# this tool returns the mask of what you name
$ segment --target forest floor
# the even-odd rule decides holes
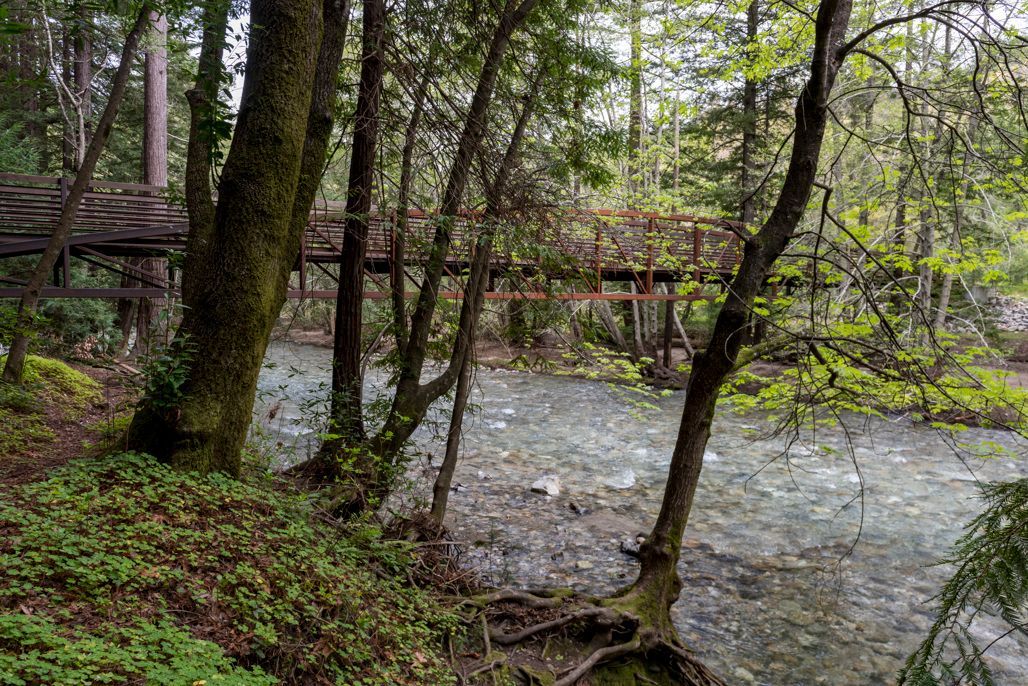
[[[367,521],[345,525],[317,508],[317,500],[263,471],[247,468],[241,480],[178,473],[119,446],[139,388],[130,367],[98,367],[31,357],[25,390],[0,384],[0,570],[0,682],[70,686],[85,683],[216,683],[232,686],[331,684],[438,686],[449,684],[550,684],[593,654],[591,634],[577,638],[572,622],[583,602],[565,595],[499,597],[483,588],[436,531],[426,540],[411,543],[409,533]],[[509,644],[496,644],[523,629],[553,622],[562,630]]]

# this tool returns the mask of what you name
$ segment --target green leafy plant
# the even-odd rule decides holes
[[[142,369],[143,381],[143,391],[140,403],[162,413],[168,412],[179,406],[184,394],[184,388],[189,376],[189,368],[195,353],[195,347],[187,338],[175,338],[168,346],[160,348],[146,358]]]
[[[456,630],[457,620],[407,583],[406,574],[412,560],[409,546],[383,540],[377,527],[359,525],[347,530],[316,520],[307,500],[218,475],[205,477],[174,471],[143,455],[120,454],[73,462],[41,482],[0,490],[0,631],[0,671],[8,683],[87,684],[113,683],[258,685],[324,683],[373,686],[454,684],[455,679],[438,653],[445,635]]]

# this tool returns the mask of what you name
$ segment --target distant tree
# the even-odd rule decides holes
[[[119,64],[106,105],[80,163],[57,223],[46,247],[25,287],[19,304],[15,336],[12,341],[3,372],[3,380],[13,383],[21,383],[35,316],[43,286],[71,232],[82,199],[115,121],[125,93],[133,61],[141,38],[149,22],[150,4],[144,2],[125,40]]]

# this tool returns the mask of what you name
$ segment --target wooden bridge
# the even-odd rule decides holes
[[[607,210],[561,210],[534,217],[529,239],[520,232],[497,232],[487,298],[690,300],[711,298],[701,285],[711,282],[723,284],[741,259],[740,223],[702,217]],[[160,275],[140,268],[138,257],[166,257],[185,250],[188,227],[186,208],[163,188],[138,184],[95,182],[88,189],[55,271],[53,285],[44,289],[43,297],[133,298],[162,297],[179,291],[174,268]],[[13,276],[10,258],[41,254],[58,220],[70,186],[69,179],[0,173],[0,298],[20,296],[22,281]],[[328,284],[334,278],[326,266],[339,260],[344,226],[344,204],[320,201],[315,204],[294,269],[296,276],[289,289],[290,298],[335,298],[335,289],[315,288],[315,273],[325,273]],[[388,273],[396,252],[396,212],[376,212],[371,218],[365,271],[382,290],[367,292],[370,298],[387,297],[381,274]],[[426,258],[435,223],[430,213],[414,210],[408,213],[405,243],[405,269],[417,268]],[[456,221],[447,269],[454,280],[468,265],[473,235],[479,225],[474,212],[464,212]],[[81,287],[72,283],[71,259],[75,258],[123,277],[133,286]],[[655,283],[697,282],[698,286],[685,295],[657,292]],[[603,285],[615,282],[635,284],[634,292],[612,292]],[[498,281],[522,284],[502,292],[493,288]],[[574,287],[541,289],[540,280]],[[496,279],[505,275],[542,278]],[[442,297],[461,297],[459,290]]]

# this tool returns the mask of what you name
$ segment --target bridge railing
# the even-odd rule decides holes
[[[106,182],[92,182],[85,193],[73,226],[73,233],[141,229],[185,222],[188,218],[185,207],[166,198],[167,189],[152,185]],[[0,173],[0,235],[15,237],[48,236],[58,221],[72,181],[66,178],[20,175]]]
[[[654,282],[725,278],[741,260],[740,223],[693,215],[595,209],[570,209],[535,213],[529,218],[512,218],[513,223],[532,222],[535,234],[527,239],[499,237],[494,252],[496,268],[533,272],[545,269],[552,278],[581,277],[593,293],[603,293],[603,281],[634,281],[642,294],[654,294]],[[168,195],[167,189],[143,184],[93,182],[87,191],[73,228],[73,237],[65,248],[65,268],[70,256],[114,256],[152,254],[156,251],[184,249],[189,217],[184,206]],[[0,173],[0,257],[38,253],[57,222],[71,183],[70,179]],[[307,264],[337,261],[344,238],[345,204],[320,200],[315,203],[299,260],[301,292],[306,288]],[[367,259],[378,269],[392,259],[398,238],[396,211],[374,211],[370,220]],[[425,258],[435,230],[435,214],[413,209],[407,215],[406,258],[413,263]],[[465,266],[479,225],[479,214],[465,210],[452,226],[451,270]],[[542,264],[541,247],[564,257],[563,264]]]

